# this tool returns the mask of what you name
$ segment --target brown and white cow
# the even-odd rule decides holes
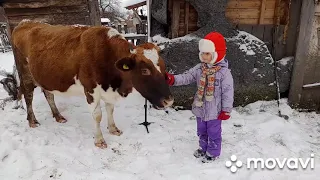
[[[126,97],[135,88],[140,94],[151,102],[155,107],[160,108],[171,106],[173,102],[173,98],[167,85],[165,79],[165,65],[163,60],[159,55],[159,48],[155,45],[151,43],[146,43],[135,47],[120,35],[118,31],[112,28],[102,27],[49,25],[49,24],[30,21],[23,21],[12,31],[12,40],[17,68],[21,82],[20,87],[25,99],[27,110],[27,117],[30,127],[37,127],[39,124],[34,114],[32,106],[33,94],[34,88],[38,86],[42,89],[52,111],[53,115],[57,122],[63,123],[67,121],[60,113],[55,104],[54,95],[67,95],[72,96],[76,95],[85,96],[89,106],[90,111],[96,124],[95,141],[95,145],[102,148],[107,147],[101,131],[100,124],[102,116],[100,105],[100,100],[104,101],[108,115],[108,129],[111,134],[118,135],[122,133],[116,126],[113,118],[114,104],[122,97]]]

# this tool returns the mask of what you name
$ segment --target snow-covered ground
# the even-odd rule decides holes
[[[203,180],[207,179],[244,180],[270,179],[277,180],[316,180],[320,175],[320,115],[313,113],[300,113],[290,108],[284,98],[281,105],[283,112],[291,118],[287,121],[278,117],[275,101],[253,103],[245,107],[236,107],[232,113],[232,119],[223,122],[223,144],[221,158],[212,163],[204,164],[193,157],[192,153],[198,146],[198,139],[196,135],[196,123],[190,111],[176,111],[168,108],[169,114],[151,108],[148,112],[148,120],[154,123],[149,126],[150,133],[148,134],[143,126],[137,125],[144,121],[144,99],[137,93],[132,94],[126,99],[118,103],[115,109],[114,115],[117,126],[124,132],[120,137],[108,134],[106,122],[106,112],[103,111],[102,131],[108,145],[108,149],[99,149],[94,146],[94,123],[88,111],[86,102],[84,98],[70,98],[56,97],[56,102],[60,111],[69,121],[65,124],[60,124],[55,122],[48,105],[41,91],[36,88],[33,105],[35,114],[41,126],[34,129],[29,128],[26,118],[26,112],[21,109],[17,110],[13,109],[14,103],[9,103],[4,110],[0,110],[0,180],[38,180],[56,179],[63,180],[96,180],[100,179],[117,180],[162,180],[166,179],[175,180]],[[274,170],[263,169],[254,170],[246,168],[246,158],[279,158],[282,162],[283,158],[302,158],[304,162],[313,152],[315,168],[310,171],[310,164],[306,170],[290,170],[286,168],[281,171],[277,166]],[[232,173],[225,165],[231,155],[235,155],[245,164],[236,173]],[[0,86],[0,97],[7,96]],[[4,55],[0,53],[0,64],[3,59]]]

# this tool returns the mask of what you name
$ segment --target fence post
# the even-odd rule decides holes
[[[128,26],[126,25],[124,25],[124,30],[126,35],[128,32]]]
[[[120,34],[122,32],[122,28],[121,25],[122,24],[118,25],[118,30]]]
[[[140,32],[140,24],[136,24],[136,28],[137,34],[140,34],[141,30]]]

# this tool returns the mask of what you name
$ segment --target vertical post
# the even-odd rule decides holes
[[[136,24],[136,28],[137,34],[140,34],[140,24]]]
[[[147,13],[148,11],[147,20],[148,20],[147,24],[148,28],[147,32],[148,38],[148,42],[151,42],[152,41],[150,35],[151,37],[151,13],[152,15],[151,10],[152,0],[147,0]]]
[[[124,25],[124,30],[126,35],[128,32],[128,26],[126,25]]]
[[[306,64],[308,63],[309,55],[308,56],[310,42],[312,31],[312,26],[314,18],[315,12],[315,6],[314,1],[304,0],[302,2],[300,22],[299,29],[299,34],[298,36],[296,49],[295,60],[293,68],[291,81],[289,94],[289,98],[288,98],[290,106],[296,108],[299,106],[300,100],[302,96],[302,90]]]
[[[266,6],[266,0],[262,0],[260,10],[259,24],[263,24],[264,17]]]
[[[88,0],[88,4],[90,16],[90,21],[91,25],[97,26],[101,26],[101,22],[100,13],[98,2],[97,0]]]
[[[121,24],[118,24],[118,32],[121,33],[122,33],[122,29]]]
[[[173,12],[172,23],[173,21],[172,26],[172,38],[177,38],[179,36],[178,31],[179,33],[179,28],[180,12],[180,0],[174,0],[173,3],[173,10],[172,10]]]
[[[187,35],[189,30],[188,27],[189,29],[189,2],[186,1],[185,4],[185,35]]]

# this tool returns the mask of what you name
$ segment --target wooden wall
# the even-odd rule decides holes
[[[0,22],[6,22],[6,19],[4,14],[4,10],[1,6],[0,9]]]
[[[301,4],[301,0],[229,0],[227,5],[225,14],[228,20],[233,23],[236,28],[247,32],[257,37],[265,42],[272,53],[274,58],[278,60],[286,56],[293,56],[295,51],[295,47],[297,35],[297,27],[299,20]],[[169,38],[173,38],[180,37],[193,32],[199,29],[197,26],[198,15],[193,6],[184,0],[169,0],[168,9],[171,19],[171,25],[169,31]],[[275,38],[277,42],[273,42]],[[277,31],[274,30],[277,26]]]
[[[21,20],[25,19],[38,20],[46,22],[52,24],[73,24],[96,25],[100,25],[100,18],[97,1],[92,0],[7,0],[3,5],[7,17],[9,22],[10,28],[13,29]]]
[[[190,3],[183,0],[169,0],[168,3],[168,9],[171,19],[171,27],[169,35],[169,38],[174,38],[183,36],[187,34],[189,34],[199,29],[197,26],[198,15],[196,10],[195,9]]]
[[[273,24],[276,4],[276,0],[229,0],[227,6],[226,13],[226,17],[232,22],[236,24]]]

